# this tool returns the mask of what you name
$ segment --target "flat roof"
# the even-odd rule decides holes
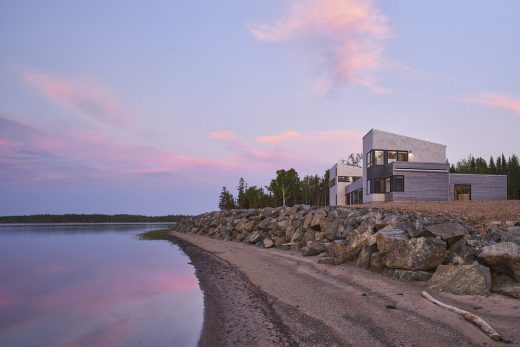
[[[442,144],[430,141],[417,138],[399,134],[394,133],[377,129],[372,128],[371,130],[366,133],[363,137],[363,139],[371,132],[375,131],[385,133],[390,135],[402,137],[414,140],[425,142],[436,145],[447,147],[447,145]]]

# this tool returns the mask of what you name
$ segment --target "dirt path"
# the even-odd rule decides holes
[[[205,295],[206,313],[201,345],[305,345],[378,346],[430,346],[435,345],[452,346],[491,345],[500,344],[491,340],[476,327],[454,314],[431,304],[419,295],[425,284],[398,282],[386,277],[348,265],[332,266],[317,264],[315,259],[302,257],[299,253],[270,249],[263,249],[244,244],[173,232],[172,234],[191,257]],[[445,302],[479,314],[515,346],[520,344],[520,300],[497,295],[487,297],[450,295],[430,292],[437,298]]]

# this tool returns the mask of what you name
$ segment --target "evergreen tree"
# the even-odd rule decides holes
[[[497,170],[493,156],[491,156],[489,161],[488,172],[488,173],[493,174],[497,174]]]
[[[514,154],[508,159],[508,170],[507,168],[508,174],[508,199],[520,199],[520,166],[518,157]]]
[[[502,174],[502,166],[501,162],[502,164],[501,157],[499,156],[497,156],[496,163],[496,173],[498,174]]]
[[[248,208],[246,199],[245,192],[247,188],[247,184],[243,178],[241,177],[239,181],[237,189],[238,193],[237,198],[237,204],[238,208]]]
[[[502,152],[501,161],[501,171],[503,175],[507,175],[507,162],[505,157],[503,153]]]
[[[225,186],[224,186],[220,195],[219,200],[219,209],[222,210],[229,210],[235,208],[235,204],[233,195],[229,192]]]

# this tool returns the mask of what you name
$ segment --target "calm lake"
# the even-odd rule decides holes
[[[144,241],[137,238],[138,233],[165,227],[155,224],[131,225],[127,224],[93,225],[76,225],[0,225],[0,346],[193,346],[197,344],[203,321],[203,298],[189,258],[176,246],[166,241]]]

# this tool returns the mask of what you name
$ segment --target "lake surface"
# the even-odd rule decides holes
[[[178,247],[166,241],[138,241],[137,234],[144,231],[159,229],[165,225],[76,225],[0,225],[0,346],[177,346],[192,346],[197,344],[203,321],[203,297],[189,259]]]

